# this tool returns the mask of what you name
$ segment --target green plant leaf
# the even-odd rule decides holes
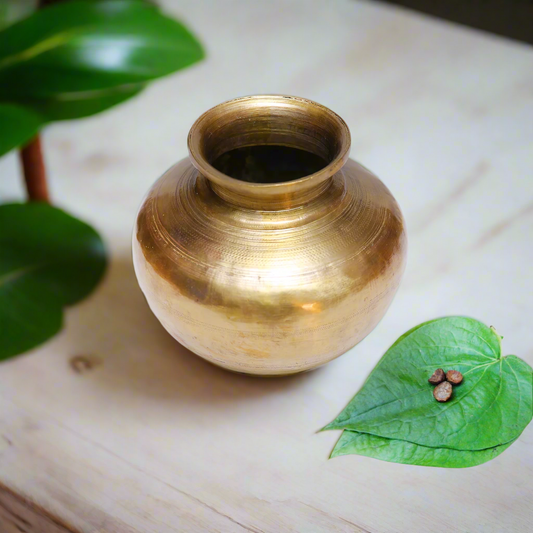
[[[20,19],[29,15],[33,11],[37,9],[37,0],[0,0],[0,29],[13,23]]]
[[[44,119],[40,115],[33,111],[17,105],[0,103],[0,156],[8,152],[14,148],[29,141],[32,137],[36,135],[44,123]]]
[[[501,357],[500,338],[492,329],[473,319],[461,317],[447,317],[423,324],[404,335],[389,349],[372,372],[362,388],[337,418],[323,429],[346,429],[426,446],[451,448],[459,450],[481,450],[508,443],[516,439],[531,420],[533,413],[533,369],[516,356]],[[436,368],[460,370],[464,376],[463,384],[454,387],[452,399],[445,403],[436,402],[433,396],[433,387],[427,380]]]
[[[445,448],[433,448],[419,445],[409,442],[381,437],[373,435],[344,430],[332,452],[331,458],[344,455],[355,454],[369,457],[385,461],[412,465],[453,468],[463,468],[476,466],[491,460],[507,449],[515,441],[484,450],[470,451],[462,451]]]
[[[0,206],[0,302],[0,361],[30,349],[42,343],[61,329],[63,307],[77,302],[87,296],[95,287],[103,275],[106,264],[105,250],[101,239],[94,229],[57,208],[42,203],[6,204]]]
[[[200,60],[204,55],[202,47],[190,32],[179,22],[163,15],[156,6],[141,0],[111,0],[104,2],[77,0],[50,6],[35,13],[0,32],[0,100],[15,102],[37,109],[50,120],[87,116],[126,99],[139,91],[146,82],[186,67]],[[85,97],[89,101],[84,105]]]
[[[81,118],[97,114],[125,101],[140,93],[145,88],[146,84],[134,84],[110,89],[68,93],[62,93],[57,96],[44,99],[37,99],[25,98],[24,105],[45,117],[50,121],[64,120]]]

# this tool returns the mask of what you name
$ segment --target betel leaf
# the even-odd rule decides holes
[[[345,429],[437,448],[442,447],[460,450],[482,450],[511,442],[517,438],[532,418],[533,372],[530,366],[516,356],[501,357],[500,338],[494,330],[475,320],[463,317],[447,317],[422,324],[403,335],[386,353],[372,372],[361,389],[337,418],[323,429]],[[454,387],[452,399],[445,403],[436,402],[433,396],[433,387],[427,380],[437,368],[459,370],[464,376],[463,384]]]
[[[100,111],[130,97],[141,89],[146,82],[186,67],[200,60],[204,54],[200,44],[185,26],[178,21],[165,16],[156,6],[141,0],[110,0],[103,2],[76,0],[50,6],[40,10],[0,32],[0,100],[14,102],[39,110],[49,120],[81,117]]]
[[[20,106],[11,104],[0,103],[0,156],[8,152],[14,148],[29,141],[32,137],[36,135],[44,123],[43,119],[38,113]]]
[[[482,450],[469,451],[446,448],[433,448],[419,445],[409,442],[345,430],[342,434],[331,454],[331,458],[344,455],[355,454],[375,458],[385,461],[412,465],[453,468],[465,468],[479,465],[495,458],[509,447],[513,442]]]
[[[59,209],[43,203],[7,204],[0,206],[0,361],[39,345],[61,329],[63,307],[76,303],[90,293],[100,280],[105,270],[106,258],[103,243],[96,231],[84,222],[76,219]]]

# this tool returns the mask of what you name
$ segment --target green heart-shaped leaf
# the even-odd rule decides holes
[[[47,7],[12,25],[0,32],[0,100],[18,103],[37,110],[50,120],[87,116],[123,101],[140,91],[146,82],[186,67],[200,60],[204,55],[202,47],[190,32],[179,22],[163,15],[156,6],[141,0],[111,0],[104,2],[76,0]]]
[[[515,440],[532,419],[533,369],[516,356],[501,357],[500,338],[492,329],[473,319],[461,317],[447,317],[422,324],[403,335],[386,353],[372,372],[362,388],[335,420],[323,429],[346,429],[430,447],[441,447],[472,451],[490,448]],[[436,368],[453,369],[463,372],[464,378],[462,385],[454,387],[452,399],[445,403],[436,402],[433,396],[433,386],[427,381]]]
[[[8,152],[19,145],[24,144],[37,134],[44,123],[43,117],[31,110],[17,105],[0,103],[0,156]]]
[[[103,275],[106,264],[105,250],[101,239],[94,229],[57,208],[41,203],[0,205],[0,360],[4,359],[37,346],[58,332],[61,327],[63,307],[73,304],[87,296],[95,287]]]
[[[468,451],[462,451],[446,448],[434,448],[418,445],[414,443],[345,430],[342,434],[333,451],[331,457],[353,454],[361,455],[395,463],[425,466],[455,468],[465,468],[479,465],[493,459],[507,449],[515,441],[484,450]]]

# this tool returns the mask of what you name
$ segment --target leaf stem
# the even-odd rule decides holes
[[[502,342],[503,336],[500,336],[497,332],[495,328],[491,325],[490,328],[495,335],[497,336],[500,348],[499,359],[503,358],[502,357]]]
[[[33,201],[50,202],[48,190],[44,161],[41,144],[40,136],[37,135],[27,144],[20,149],[20,158],[22,163],[24,179],[29,200]]]

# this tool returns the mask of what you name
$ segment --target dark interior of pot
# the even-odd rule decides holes
[[[319,171],[327,165],[328,161],[319,155],[299,148],[279,145],[257,145],[236,148],[224,153],[211,163],[219,171],[233,178],[252,183],[280,183],[295,180]]]

